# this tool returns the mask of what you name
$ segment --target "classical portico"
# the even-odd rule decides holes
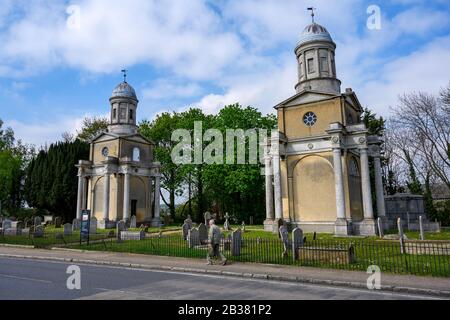
[[[132,215],[136,216],[138,223],[146,223],[156,226],[160,226],[160,187],[161,165],[153,159],[154,143],[138,133],[136,122],[136,113],[138,102],[134,89],[125,81],[115,88],[110,99],[111,109],[110,123],[107,131],[100,134],[91,141],[90,156],[90,161],[81,160],[78,165],[78,181],[77,218],[80,219],[82,210],[89,209],[97,219],[100,228],[113,228],[119,220],[129,221]]]
[[[278,219],[282,219],[293,226],[298,226],[307,231],[327,232],[342,235],[358,234],[365,235],[372,235],[376,233],[370,177],[369,156],[374,158],[376,182],[376,205],[378,216],[383,218],[385,214],[380,155],[380,137],[370,135],[361,118],[363,110],[355,93],[350,87],[341,93],[340,86],[341,82],[337,79],[334,59],[336,46],[327,30],[314,22],[306,27],[295,50],[298,63],[298,81],[295,95],[275,106],[278,117],[278,133],[265,143],[266,191],[266,210],[265,230],[274,230]]]

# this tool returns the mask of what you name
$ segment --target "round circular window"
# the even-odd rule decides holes
[[[109,155],[109,151],[107,147],[104,147],[102,150],[102,154],[105,158],[106,157]]]
[[[305,114],[303,118],[303,121],[305,125],[310,127],[314,126],[317,121],[317,117],[315,113],[311,112],[309,112]]]

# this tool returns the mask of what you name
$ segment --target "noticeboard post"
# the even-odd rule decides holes
[[[81,245],[83,241],[87,241],[87,245],[89,245],[90,222],[90,217],[91,213],[90,210],[83,210],[82,212],[82,216],[80,230],[80,245]]]

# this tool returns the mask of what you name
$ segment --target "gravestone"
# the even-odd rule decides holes
[[[22,229],[23,227],[23,223],[20,221],[12,221],[11,224],[11,228],[16,229]]]
[[[34,228],[34,230],[33,237],[38,238],[40,238],[44,236],[44,230],[42,225],[36,225]]]
[[[90,220],[90,229],[89,233],[92,234],[96,234],[97,230],[97,221],[96,217],[92,217]]]
[[[198,228],[199,236],[199,240],[201,244],[205,244],[207,242],[208,238],[208,231],[205,225],[201,223]]]
[[[137,224],[136,217],[137,216],[133,215],[130,220],[130,229],[134,229],[137,228]]]
[[[64,236],[68,236],[72,235],[72,224],[68,223],[64,224],[63,227],[64,231],[63,232]]]
[[[225,220],[226,218],[224,225],[224,230],[229,231],[230,231],[231,227],[230,229],[229,217],[230,219],[228,212],[225,215]]]
[[[72,226],[72,231],[76,231],[80,230],[80,220],[76,219],[73,219]]]
[[[33,224],[34,222],[34,226],[40,226],[42,224],[42,220],[41,217],[37,216],[34,218]]]
[[[21,234],[21,230],[23,229],[10,228],[6,228],[8,229],[3,229],[3,234],[6,236],[16,236]]]
[[[421,216],[419,216],[419,226],[420,236],[420,240],[425,240],[424,228],[423,227],[423,217]]]
[[[288,230],[286,225],[282,225],[279,229],[280,237],[283,244],[284,251],[283,253],[283,257],[287,257],[288,256],[289,240],[289,235]]]
[[[190,228],[189,224],[188,224],[185,222],[182,227],[183,237],[184,240],[187,240],[188,235]]]
[[[189,248],[193,248],[196,246],[200,245],[199,234],[199,230],[195,228],[194,229],[190,229],[188,232],[188,244]]]
[[[252,216],[250,216],[250,225],[254,225],[254,217]]]
[[[239,256],[241,251],[242,241],[242,234],[240,229],[235,230],[237,231],[232,232],[231,239],[231,252],[232,256]]]
[[[190,230],[191,228],[192,230],[193,222],[190,215],[188,215],[186,219],[185,218],[184,223],[188,225]]]
[[[384,231],[383,222],[381,218],[379,217],[378,216],[377,223],[378,227],[379,237],[382,238],[384,237]]]
[[[44,222],[45,224],[50,223],[54,222],[53,221],[53,216],[51,215],[44,215]]]
[[[401,254],[404,254],[405,250],[404,241],[404,236],[402,224],[401,218],[398,218],[397,221],[398,232],[399,236],[400,246]]]
[[[210,221],[212,217],[211,216],[210,211],[209,213],[208,211],[204,213],[205,226],[209,226],[209,219]]]
[[[56,217],[55,220],[55,228],[61,228],[62,222],[62,218],[60,217]]]
[[[141,240],[145,239],[145,232],[141,231],[125,231],[125,230],[120,232],[120,240]]]
[[[296,227],[292,232],[292,247],[294,260],[298,260],[298,250],[302,245],[303,247],[303,232],[300,228]]]
[[[243,220],[241,227],[243,233],[247,232],[246,231],[245,229],[246,227],[245,223]]]
[[[5,219],[2,224],[2,229],[4,230],[12,228],[12,222],[11,220]]]
[[[117,239],[122,239],[121,236],[121,232],[125,231],[127,230],[125,221],[122,220],[118,222],[116,228],[116,233]]]

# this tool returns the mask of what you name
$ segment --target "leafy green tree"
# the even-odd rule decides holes
[[[85,119],[84,117],[81,131],[77,132],[77,138],[85,142],[89,142],[101,133],[106,131],[109,123],[108,119],[103,117],[96,117],[90,118],[86,117]],[[72,142],[71,140],[65,139],[66,142]]]

